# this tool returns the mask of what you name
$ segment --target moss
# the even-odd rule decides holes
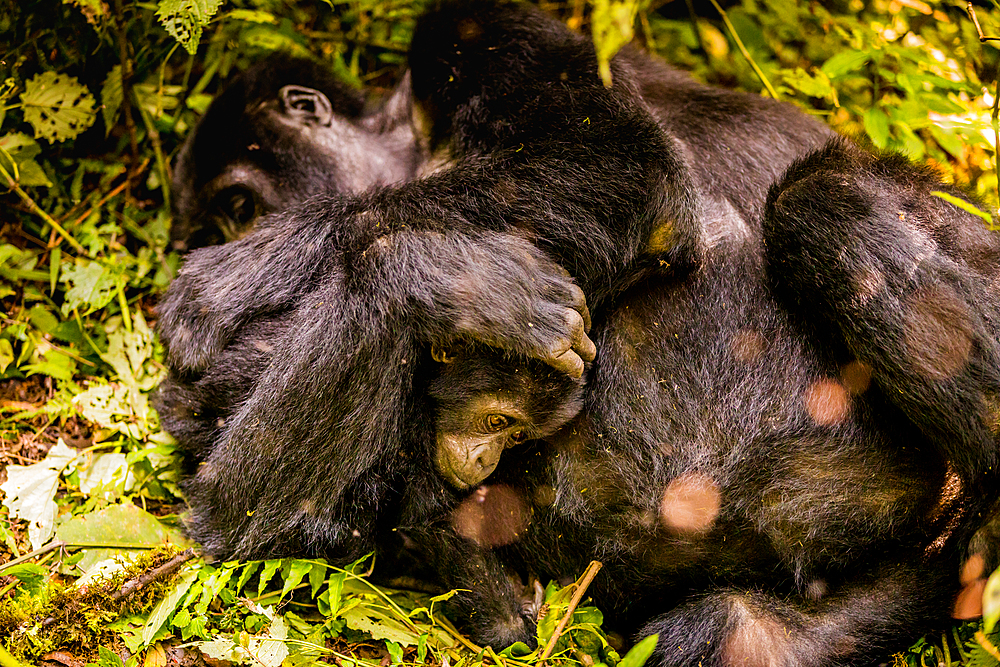
[[[36,664],[41,656],[53,650],[64,649],[83,659],[95,659],[98,645],[112,646],[121,642],[117,634],[106,627],[121,616],[147,614],[156,602],[165,595],[176,573],[151,583],[122,598],[113,598],[124,583],[166,562],[178,553],[177,547],[167,546],[145,552],[119,572],[80,588],[51,580],[46,590],[37,596],[22,594],[0,600],[0,637],[7,637],[6,648],[16,658],[29,664]]]

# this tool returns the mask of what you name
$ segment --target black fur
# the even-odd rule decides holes
[[[531,624],[506,573],[511,566],[554,575],[577,571],[593,556],[606,564],[594,587],[601,605],[626,626],[661,634],[655,662],[681,665],[864,664],[884,649],[948,615],[962,547],[996,496],[998,352],[997,243],[976,218],[932,195],[938,179],[896,157],[867,155],[794,110],[753,96],[707,88],[632,51],[615,58],[611,90],[599,85],[591,44],[529,8],[449,5],[419,22],[411,53],[412,85],[433,176],[352,197],[324,195],[264,223],[251,237],[193,254],[163,304],[160,328],[174,376],[162,408],[208,401],[199,384],[205,377],[232,378],[232,395],[218,394],[225,423],[188,439],[208,459],[188,485],[195,535],[225,557],[314,552],[346,558],[378,543],[377,531],[401,527],[453,585],[471,590],[462,600],[478,640],[497,643],[530,638]],[[554,350],[583,349],[585,310],[560,264],[584,290],[595,320],[590,334],[599,350],[580,417],[547,441],[503,458],[489,485],[447,513],[457,499],[411,450],[431,443],[425,373],[414,362],[429,344],[467,337],[556,365]],[[457,517],[488,517],[493,502],[532,518],[500,540]],[[174,432],[200,428],[181,413],[165,419]],[[275,351],[263,362],[249,348],[260,334]]]

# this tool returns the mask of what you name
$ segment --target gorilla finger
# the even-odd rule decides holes
[[[585,367],[583,359],[571,348],[559,354],[550,354],[543,360],[550,366],[566,374],[575,379],[582,377]]]
[[[596,354],[596,347],[586,334],[587,328],[587,323],[582,314],[575,310],[566,310],[567,314],[565,320],[570,333],[571,347],[584,361],[592,361]]]
[[[584,325],[584,330],[589,332],[591,325],[591,319],[584,292],[580,287],[575,284],[568,285],[569,292],[569,296],[572,308],[581,314]]]

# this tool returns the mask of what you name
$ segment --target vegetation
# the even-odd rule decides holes
[[[177,269],[179,257],[168,248],[170,163],[180,143],[230,73],[272,50],[317,56],[356,86],[386,87],[398,76],[421,0],[358,0],[297,3],[280,0],[62,0],[0,0],[0,467],[0,639],[0,666],[49,660],[67,665],[164,665],[179,643],[217,660],[269,666],[327,661],[342,664],[524,665],[540,663],[541,652],[517,645],[498,655],[471,645],[439,612],[448,595],[435,597],[375,587],[364,578],[370,559],[339,569],[317,559],[208,564],[188,552],[175,512],[180,506],[175,445],[161,429],[147,397],[164,372],[152,325],[156,300]],[[930,162],[980,197],[984,211],[997,212],[996,112],[998,51],[978,33],[1000,34],[1000,4],[977,8],[975,19],[961,2],[745,0],[724,10],[713,0],[704,3],[569,0],[543,3],[576,28],[591,30],[605,59],[630,37],[703,80],[791,100],[843,132]],[[581,587],[549,586],[538,645],[553,643],[550,663],[639,667],[651,646],[642,642],[621,659],[601,628],[601,612],[570,599]],[[927,637],[894,658],[897,664],[997,664],[1000,579],[986,588],[987,624],[963,623],[940,637]]]

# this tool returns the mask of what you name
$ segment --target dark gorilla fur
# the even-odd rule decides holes
[[[188,484],[192,533],[222,557],[250,557],[292,552],[348,558],[379,543],[375,532],[401,527],[454,587],[470,589],[459,599],[477,639],[496,644],[529,639],[533,625],[506,573],[513,567],[550,575],[577,571],[594,556],[606,564],[594,585],[599,604],[627,627],[661,635],[654,662],[679,665],[866,664],[886,648],[947,617],[963,547],[996,497],[1000,317],[996,295],[1000,245],[975,218],[930,193],[961,194],[898,157],[866,154],[791,108],[756,97],[706,87],[632,50],[614,59],[612,89],[600,86],[591,44],[531,8],[457,4],[432,12],[417,24],[410,60],[416,116],[430,156],[425,178],[352,196],[324,195],[264,222],[246,239],[194,253],[162,304],[160,330],[173,372],[161,409],[175,434],[199,429],[183,401],[206,402],[198,383],[214,375],[221,386],[217,406],[229,411],[216,430],[187,438],[206,460]],[[426,466],[433,440],[426,372],[418,362],[431,344],[473,339],[576,373],[587,348],[583,300],[560,264],[586,293],[598,350],[580,416],[553,436],[508,454],[472,502],[516,507],[529,521],[500,541],[462,524],[460,497]],[[254,358],[261,339],[269,357]]]

